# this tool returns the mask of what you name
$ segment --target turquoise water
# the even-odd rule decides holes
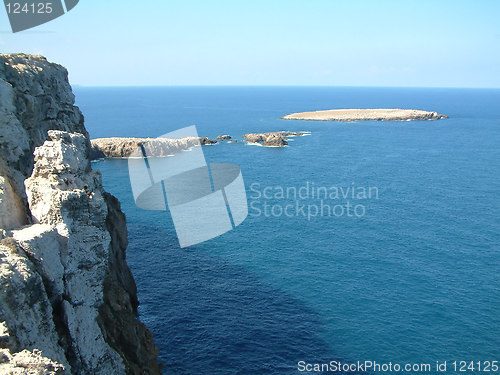
[[[76,89],[77,102],[86,116],[86,125],[91,137],[122,136],[154,137],[196,123],[200,136],[214,137],[226,133],[240,140],[243,133],[276,130],[311,131],[311,136],[296,138],[285,148],[269,148],[227,143],[203,147],[208,162],[231,162],[241,167],[250,203],[262,209],[264,202],[271,207],[297,204],[294,197],[257,198],[255,190],[278,186],[299,189],[306,185],[331,188],[375,188],[372,198],[340,198],[326,203],[363,205],[364,215],[319,217],[258,215],[252,208],[248,219],[236,229],[200,245],[180,249],[169,213],[140,210],[134,206],[125,159],[95,162],[93,167],[102,170],[105,188],[118,197],[127,216],[129,232],[128,260],[138,283],[141,319],[150,327],[155,336],[167,374],[297,374],[297,361],[318,362],[337,360],[350,362],[368,360],[389,363],[434,363],[438,361],[500,361],[500,148],[500,90],[361,88],[205,88],[164,88]],[[278,118],[290,112],[334,108],[371,108],[375,107],[431,109],[451,116],[441,121],[340,123],[285,121]],[[298,203],[315,206],[320,202],[310,197]]]

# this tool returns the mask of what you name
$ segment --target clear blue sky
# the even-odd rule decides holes
[[[227,0],[223,1],[155,0],[81,0],[73,10],[56,20],[28,31],[12,35],[4,9],[0,9],[0,51],[44,54],[52,61],[61,63],[69,69],[71,83],[92,86],[139,85],[311,85],[356,86],[500,87],[500,0],[447,1],[403,0],[386,1],[286,0]]]

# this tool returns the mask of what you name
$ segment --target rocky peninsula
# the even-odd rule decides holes
[[[448,118],[448,116],[434,112],[410,109],[335,109],[331,110],[325,110],[308,112],[294,113],[285,116],[281,119],[290,120],[329,121],[348,122],[373,120],[374,121],[403,121],[426,120],[436,120]]]
[[[161,157],[172,155],[180,151],[188,149],[195,146],[204,145],[212,145],[218,142],[206,137],[188,137],[176,139],[162,138],[128,138],[112,137],[110,138],[99,138],[91,140],[91,149],[90,158],[93,160],[104,158],[124,158],[128,157],[141,146],[146,145],[150,154]]]
[[[89,156],[91,148],[82,113],[75,104],[66,69],[59,65],[48,62],[44,57],[20,54],[0,55],[0,374],[161,374],[161,367],[156,360],[158,352],[151,332],[137,318],[138,299],[135,281],[126,261],[127,235],[126,221],[117,199],[103,189],[100,172],[92,170]]]

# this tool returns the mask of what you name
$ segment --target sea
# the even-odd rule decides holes
[[[263,374],[338,373],[473,374],[483,371],[493,374],[500,357],[500,90],[443,88],[278,87],[139,87],[105,88],[77,87],[74,91],[91,137],[155,137],[195,124],[199,135],[212,138],[227,133],[239,142],[202,146],[207,163],[235,163],[242,171],[250,211],[245,221],[229,232],[200,244],[180,248],[170,211],[146,211],[135,206],[126,159],[100,160],[91,165],[102,172],[104,187],[118,198],[127,218],[129,241],[127,260],[137,283],[140,302],[139,317],[153,332],[166,374]],[[289,113],[338,108],[403,108],[429,110],[448,115],[449,119],[434,121],[388,122],[371,121],[347,123],[279,119]],[[289,146],[280,148],[259,147],[242,142],[242,134],[275,131],[305,132],[306,136],[290,138]]]

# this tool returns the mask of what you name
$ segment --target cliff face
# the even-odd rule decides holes
[[[126,262],[127,232],[125,218],[116,199],[102,189],[100,172],[92,171],[89,158],[90,142],[79,110],[75,105],[65,69],[39,56],[15,55],[0,55],[0,365],[0,373],[81,374],[158,374],[161,370],[156,360],[157,350],[151,333],[136,319],[138,303],[135,282]]]

